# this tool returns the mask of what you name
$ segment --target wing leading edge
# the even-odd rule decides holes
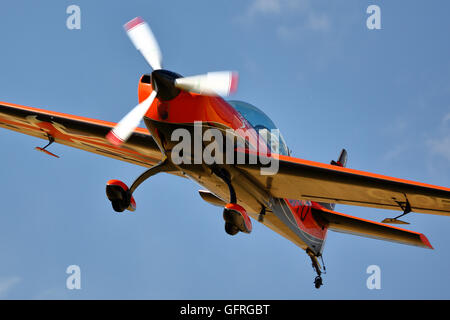
[[[128,141],[119,147],[114,146],[109,143],[105,137],[108,132],[115,126],[115,123],[76,116],[8,103],[0,102],[0,127],[44,139],[48,139],[49,135],[55,139],[55,142],[112,158],[128,162],[142,166],[149,167],[159,162],[162,157],[160,150],[147,130],[140,128],[136,129]]]

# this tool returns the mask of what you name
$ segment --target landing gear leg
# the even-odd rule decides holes
[[[233,185],[232,187],[231,179],[228,172],[222,169],[218,169],[213,172],[224,181],[227,185],[229,189],[230,195],[230,202],[225,207],[223,213],[223,217],[225,221],[225,230],[227,234],[231,235],[235,235],[239,232],[250,233],[252,229],[251,221],[244,208],[237,203],[237,199],[235,191]]]
[[[136,204],[132,195],[133,193],[139,186],[142,183],[150,177],[158,173],[163,172],[169,172],[175,169],[173,167],[167,160],[161,162],[150,168],[140,175],[133,183],[129,189],[122,181],[116,180],[111,180],[107,182],[106,190],[107,198],[111,201],[113,208],[116,212],[122,212],[126,209],[130,211],[134,211],[136,207]]]
[[[314,280],[314,284],[316,289],[318,289],[323,285],[322,276],[321,278],[322,271],[319,262],[317,258],[319,256],[315,255],[309,248],[306,251],[306,252],[311,259],[313,268],[316,271],[317,275]]]
[[[158,173],[163,172],[167,172],[174,171],[174,170],[173,166],[169,163],[167,159],[150,168],[143,173],[134,181],[129,190],[130,194],[134,194],[132,193],[146,180],[152,176]]]

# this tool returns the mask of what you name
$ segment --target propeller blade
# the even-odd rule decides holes
[[[156,90],[154,90],[147,99],[140,103],[125,116],[107,135],[106,137],[108,141],[117,146],[125,142],[137,127],[155,98],[157,94]]]
[[[200,75],[194,76],[189,77],[179,78],[175,80],[175,86],[180,89],[187,91],[201,94],[206,95],[219,95],[226,96],[236,91],[237,87],[238,79],[238,72],[223,71],[221,72],[211,72],[204,75]]]
[[[135,46],[141,53],[154,71],[162,68],[162,57],[160,49],[158,44],[150,28],[146,22],[140,17],[137,17],[125,24],[124,27],[129,37]]]

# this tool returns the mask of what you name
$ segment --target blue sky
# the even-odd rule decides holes
[[[244,100],[261,108],[280,128],[295,157],[324,162],[335,159],[343,146],[349,151],[348,167],[450,187],[450,57],[448,1],[317,1],[308,0],[190,1],[2,1],[0,8],[0,39],[2,46],[0,65],[0,100],[116,122],[137,102],[137,82],[141,74],[151,71],[122,30],[122,25],[135,16],[142,16],[152,27],[163,53],[165,68],[188,76],[218,70],[239,70],[241,86],[233,98]],[[305,253],[290,242],[255,222],[252,234],[229,237],[223,230],[222,210],[203,202],[196,192],[200,188],[191,182],[164,174],[153,177],[135,192],[138,209],[134,214],[116,215],[105,196],[105,182],[113,177],[131,183],[143,168],[59,145],[50,147],[62,159],[53,159],[32,149],[43,144],[41,140],[1,129],[0,140],[2,147],[0,237],[0,298],[51,299],[135,298],[140,299],[429,299],[449,299],[450,221],[448,217],[413,214],[407,217],[411,229],[427,235],[436,250],[427,250],[330,232],[323,252],[328,272],[320,291],[313,288],[314,272]],[[379,221],[394,214],[389,211],[338,205],[337,211]],[[81,267],[81,290],[67,290],[65,269],[73,263]],[[382,30],[368,30],[366,8],[373,3],[381,7]],[[366,268],[374,264],[381,267],[382,290],[368,290]],[[81,7],[81,30],[68,30],[66,9],[71,3]]]

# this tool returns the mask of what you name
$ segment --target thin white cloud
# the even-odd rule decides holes
[[[391,141],[390,148],[386,144],[386,151],[382,154],[381,159],[390,162],[396,160],[400,158],[411,148],[411,144],[404,142],[408,140],[404,140],[405,135],[408,131],[409,127],[408,122],[405,118],[398,118],[386,123],[379,129],[381,134],[390,139],[387,141]]]
[[[21,281],[21,278],[14,276],[13,277],[5,278],[1,278],[0,281],[0,297],[2,298],[6,297],[11,289]]]
[[[438,136],[431,138],[427,139],[427,144],[433,154],[438,156],[443,157],[450,161],[450,113],[448,113],[443,116],[441,124],[440,133]]]
[[[429,139],[428,141],[428,145],[431,150],[435,155],[442,156],[449,160],[450,162],[450,135],[434,139]]]
[[[406,131],[410,129],[410,126],[408,120],[403,117],[401,118],[397,118],[384,124],[380,129],[380,133],[387,136],[397,136],[405,134]]]
[[[450,122],[450,113],[449,113],[445,115],[442,122],[443,122],[443,123],[445,126],[447,122]]]
[[[290,27],[283,25],[277,27],[276,31],[278,38],[288,41],[297,36],[300,31],[301,33],[301,28],[298,26],[290,26]]]
[[[406,144],[402,144],[394,147],[383,154],[382,159],[385,161],[390,161],[398,159],[408,150],[409,146]]]
[[[293,11],[298,12],[307,10],[310,6],[309,0],[253,0],[248,8],[247,12],[247,16],[268,15],[278,15],[284,13]]]
[[[308,12],[304,18],[299,20],[296,24],[291,26],[283,25],[278,26],[276,30],[277,35],[280,39],[287,40],[291,40],[297,37],[304,32],[317,31],[325,32],[329,30],[331,26],[331,22],[328,16],[324,14],[317,14],[313,12]]]
[[[280,0],[255,0],[250,6],[247,12],[248,16],[253,16],[259,14],[277,14],[281,12],[281,5]]]
[[[324,13],[316,12],[309,0],[253,0],[248,8],[238,20],[242,22],[249,23],[254,22],[257,18],[271,17],[275,17],[281,20],[275,28],[275,32],[279,39],[286,41],[292,41],[307,32],[325,32],[331,29],[331,19]]]
[[[326,31],[330,30],[331,22],[328,16],[324,14],[317,14],[313,12],[309,12],[307,20],[306,22],[306,26],[309,30],[316,31]]]

